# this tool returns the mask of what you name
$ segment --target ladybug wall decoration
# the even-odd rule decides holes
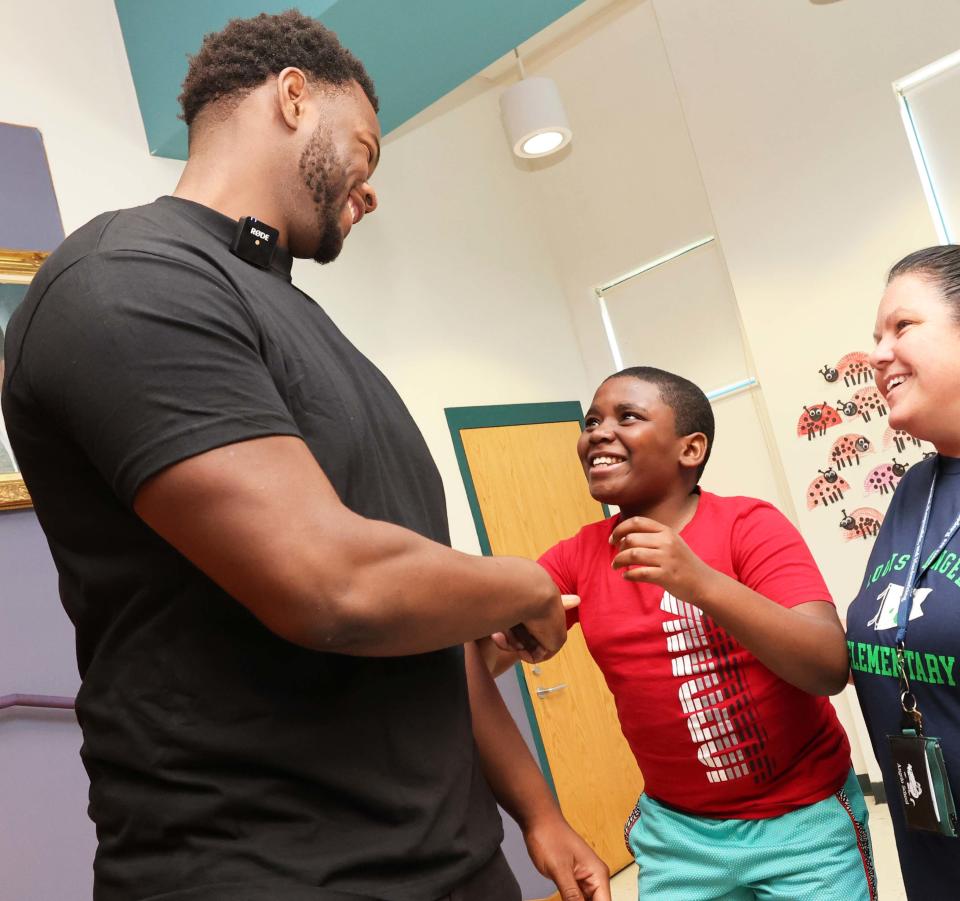
[[[883,516],[877,509],[866,507],[854,509],[849,515],[845,510],[841,510],[843,517],[839,524],[844,540],[849,541],[858,538],[865,540],[876,536],[883,521]]]
[[[806,436],[809,441],[815,437],[823,436],[828,428],[841,424],[842,420],[837,410],[830,406],[825,402],[803,407],[804,412],[798,420],[797,431],[798,438]]]
[[[860,384],[874,380],[874,374],[866,353],[858,352],[845,354],[834,366],[826,365],[818,371],[828,383],[838,382],[842,379],[844,385],[851,386],[855,384]]]
[[[864,422],[870,422],[873,414],[880,416],[887,415],[886,401],[875,387],[869,387],[858,390],[848,401],[838,401],[838,409],[847,417],[861,416]]]
[[[817,471],[821,474],[810,483],[807,489],[807,509],[813,509],[817,506],[825,506],[842,500],[845,492],[850,490],[850,485],[831,468]]]
[[[889,427],[884,431],[883,442],[884,448],[890,448],[891,444],[895,446],[897,451],[902,453],[908,443],[921,448],[921,441],[904,430]]]
[[[861,456],[866,454],[875,453],[876,450],[868,437],[858,433],[846,434],[835,440],[831,446],[829,463],[841,469],[847,466],[859,465]]]
[[[885,463],[873,468],[867,475],[864,484],[865,495],[877,492],[884,494],[892,492],[897,486],[908,468],[910,464],[901,464],[894,458],[891,463]]]

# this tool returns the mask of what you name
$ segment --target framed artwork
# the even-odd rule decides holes
[[[3,350],[3,341],[9,319],[25,295],[30,281],[48,255],[45,251],[12,250],[0,248],[0,382],[3,375],[5,364]],[[6,509],[31,506],[31,500],[20,473],[10,444],[2,417],[0,412],[0,509]]]
[[[25,296],[29,284],[47,256],[63,240],[64,232],[42,136],[36,127],[0,122],[0,159],[4,160],[0,172],[0,207],[5,213],[0,219],[0,380],[4,369],[3,341],[10,318]],[[13,452],[3,420],[0,413],[0,511],[32,505]]]

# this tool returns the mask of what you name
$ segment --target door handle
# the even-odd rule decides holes
[[[542,698],[548,695],[563,690],[568,686],[564,683],[559,683],[561,684],[546,688],[537,688],[536,693],[539,698]]]

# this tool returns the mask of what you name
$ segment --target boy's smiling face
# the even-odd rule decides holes
[[[578,441],[578,453],[585,471],[591,495],[598,501],[618,505],[627,513],[641,512],[678,490],[688,493],[692,487],[684,476],[684,449],[688,443],[688,436],[677,436],[674,410],[662,401],[658,386],[632,376],[611,378],[600,385],[585,416],[585,427]]]

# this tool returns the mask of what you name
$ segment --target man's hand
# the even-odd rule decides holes
[[[704,593],[705,586],[716,571],[703,562],[674,530],[654,520],[643,517],[632,517],[619,523],[608,540],[619,550],[612,564],[629,581],[653,583],[662,587],[675,597],[693,603]]]
[[[490,637],[494,644],[503,651],[514,652],[518,658],[528,663],[538,663],[550,658],[560,650],[566,639],[566,611],[579,606],[580,600],[577,595],[560,595],[561,605],[552,607],[544,617],[519,624],[506,632],[496,633]],[[549,645],[541,637],[541,632],[546,625],[552,630],[557,623],[558,611],[562,622],[562,638],[556,645]],[[547,632],[545,638],[549,641],[553,632]]]
[[[578,836],[558,813],[545,822],[536,824],[525,830],[524,836],[531,859],[539,871],[557,885],[562,901],[610,901],[609,869],[590,847]]]

